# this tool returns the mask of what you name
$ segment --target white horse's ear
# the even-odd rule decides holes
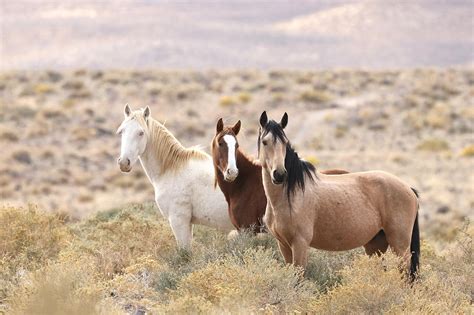
[[[129,105],[127,103],[124,108],[124,114],[125,118],[129,117],[131,113],[131,109]]]
[[[280,124],[283,130],[287,125],[288,123],[288,114],[285,112],[281,120]]]
[[[223,120],[224,119],[220,118],[219,119],[216,126],[216,134],[218,134],[222,131],[224,127]]]
[[[261,127],[265,127],[265,125],[266,125],[268,121],[268,117],[266,111],[265,111],[261,114],[260,119],[260,125]]]
[[[144,110],[143,114],[144,116],[145,121],[147,121],[150,116],[150,109],[148,105]]]
[[[236,136],[237,136],[241,128],[241,121],[239,120],[232,128],[233,131]]]

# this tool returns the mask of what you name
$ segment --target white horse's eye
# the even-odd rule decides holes
[[[141,130],[138,134],[139,136],[143,136],[144,134],[143,130],[142,132]]]

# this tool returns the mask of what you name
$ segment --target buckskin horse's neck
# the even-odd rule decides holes
[[[285,185],[275,185],[272,183],[271,176],[270,172],[266,168],[262,167],[262,179],[265,192],[267,198],[267,202],[269,202],[271,206],[272,211],[278,211],[278,209],[286,209],[289,205]],[[283,211],[283,213],[287,213],[287,211]]]
[[[248,185],[252,185],[256,182],[260,182],[258,178],[260,170],[260,166],[249,159],[244,153],[237,149],[236,154],[236,162],[239,172],[237,178],[232,182],[228,182],[224,179],[223,175],[219,170],[217,173],[217,178],[219,185],[225,196],[227,200],[228,200],[234,196],[240,194],[241,189]]]

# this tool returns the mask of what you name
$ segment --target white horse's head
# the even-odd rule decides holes
[[[122,172],[130,172],[133,166],[141,155],[143,154],[146,148],[148,135],[147,123],[150,116],[150,110],[148,106],[144,109],[140,109],[135,111],[131,110],[128,104],[124,107],[124,114],[125,118],[116,132],[121,136],[121,150],[120,155],[117,161]]]

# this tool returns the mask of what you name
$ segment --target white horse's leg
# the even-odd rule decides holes
[[[186,249],[191,249],[192,237],[192,227],[191,218],[176,217],[172,216],[169,218],[169,222],[177,242],[178,247]]]

